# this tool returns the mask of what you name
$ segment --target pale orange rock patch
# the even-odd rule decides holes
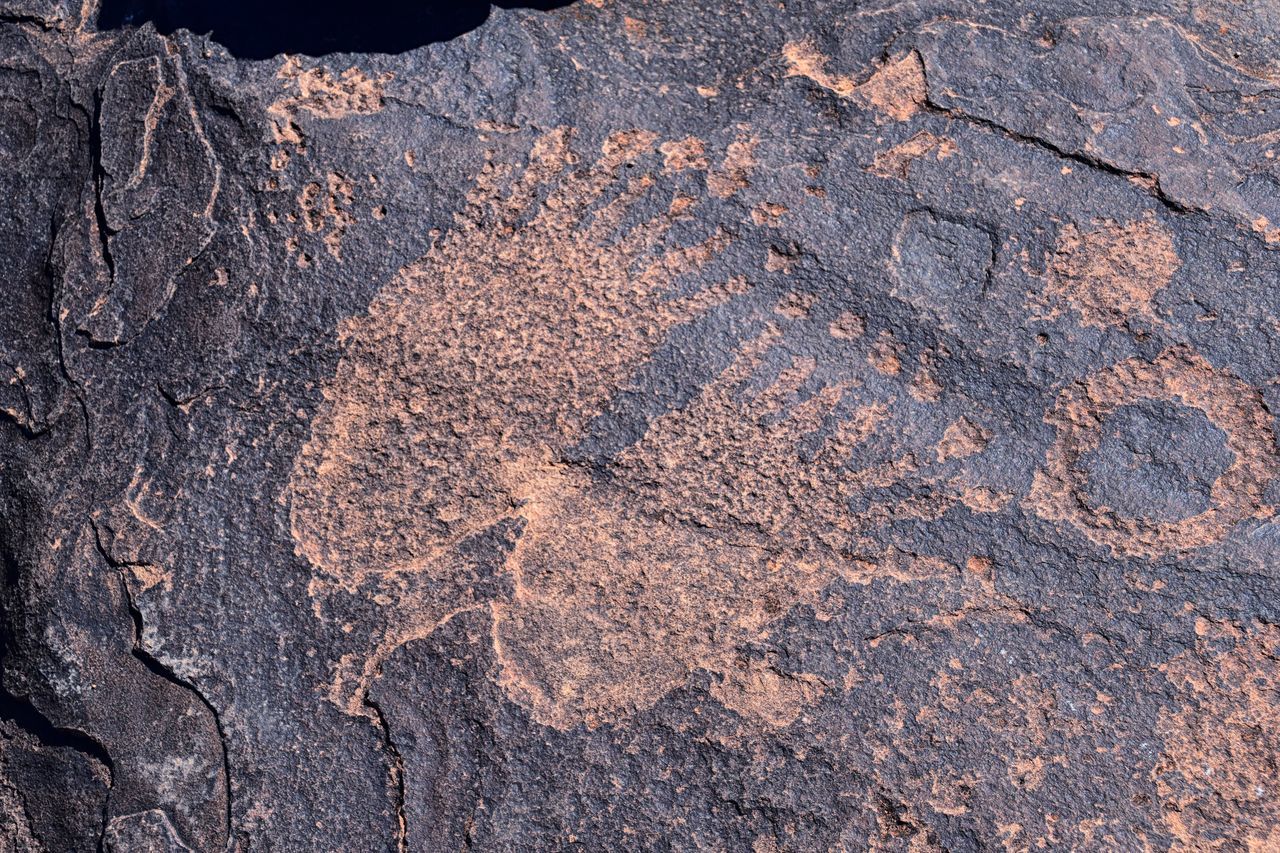
[[[954,141],[947,137],[938,136],[927,131],[920,131],[905,141],[875,155],[869,171],[879,177],[903,179],[907,177],[911,164],[915,161],[932,155],[938,161],[944,160],[955,154],[958,148]]]
[[[981,452],[990,440],[991,436],[990,432],[966,418],[962,417],[946,428],[937,448],[938,461],[962,458]]]
[[[858,83],[852,77],[828,71],[830,59],[819,51],[811,39],[788,42],[783,48],[783,58],[787,65],[787,75],[804,77],[842,98],[853,100],[868,109],[874,110],[886,120],[906,121],[922,109],[927,100],[927,94],[923,63],[914,51],[889,60],[881,65],[863,82]]]
[[[393,77],[388,73],[373,78],[355,66],[336,74],[323,65],[305,69],[297,57],[291,56],[286,58],[276,76],[286,82],[290,90],[268,106],[267,113],[272,117],[275,142],[299,145],[305,141],[297,124],[297,117],[303,113],[322,119],[340,119],[355,115],[369,115],[383,110],[385,86]]]
[[[1100,327],[1119,325],[1134,317],[1159,322],[1151,303],[1156,294],[1170,283],[1181,264],[1171,233],[1153,217],[1149,216],[1129,223],[1102,221],[1087,231],[1071,223],[1061,230],[1055,250],[1048,263],[1046,293],[1051,300],[1068,305],[1079,314],[1083,324]]]
[[[1227,843],[1229,837],[1251,852],[1266,853],[1280,848],[1280,793],[1277,789],[1277,772],[1280,768],[1280,627],[1263,623],[1245,627],[1201,618],[1197,620],[1195,649],[1182,653],[1160,667],[1177,692],[1175,699],[1159,716],[1157,728],[1165,743],[1152,774],[1176,852],[1238,849]],[[1222,831],[1228,826],[1232,831],[1225,837]]]

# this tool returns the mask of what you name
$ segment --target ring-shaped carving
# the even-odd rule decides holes
[[[1280,472],[1280,465],[1271,418],[1256,389],[1225,371],[1219,370],[1189,348],[1180,346],[1165,350],[1153,361],[1128,359],[1096,373],[1063,390],[1044,419],[1057,430],[1041,470],[1035,476],[1025,505],[1043,519],[1072,525],[1092,540],[1119,555],[1152,558],[1199,549],[1221,540],[1241,521],[1274,515],[1274,508],[1263,497],[1268,483]],[[1124,516],[1105,506],[1090,506],[1083,494],[1089,479],[1079,462],[1100,443],[1102,427],[1110,414],[1121,406],[1146,400],[1164,400],[1197,409],[1226,434],[1226,444],[1235,460],[1211,485],[1208,507],[1196,514],[1173,522]]]

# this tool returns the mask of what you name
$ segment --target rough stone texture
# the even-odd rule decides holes
[[[1039,0],[1034,3],[588,0],[554,11],[497,10],[472,33],[403,54],[239,61],[205,38],[148,29],[95,32],[93,0],[0,0],[0,253],[7,278],[0,322],[0,540],[4,651],[0,727],[0,850],[885,850],[1280,851],[1280,459],[1274,413],[1280,394],[1280,17],[1270,0]]]

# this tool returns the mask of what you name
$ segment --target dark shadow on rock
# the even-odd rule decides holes
[[[332,53],[401,53],[431,43],[450,40],[483,24],[493,7],[549,10],[569,5],[575,0],[478,0],[374,0],[360,3],[349,0],[103,0],[98,25],[102,31],[151,22],[164,35],[183,28],[198,34],[208,34],[237,58],[262,59],[286,52],[317,56]]]

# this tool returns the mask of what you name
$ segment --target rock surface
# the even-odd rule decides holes
[[[1033,3],[587,0],[552,11],[496,10],[471,33],[405,53],[238,60],[208,38],[143,28],[97,31],[94,0],[0,0],[0,254],[7,276],[0,326],[0,546],[4,652],[0,715],[0,836],[12,851],[435,850],[1280,850],[1280,460],[1274,411],[1280,400],[1280,17],[1269,0],[1037,0]]]

